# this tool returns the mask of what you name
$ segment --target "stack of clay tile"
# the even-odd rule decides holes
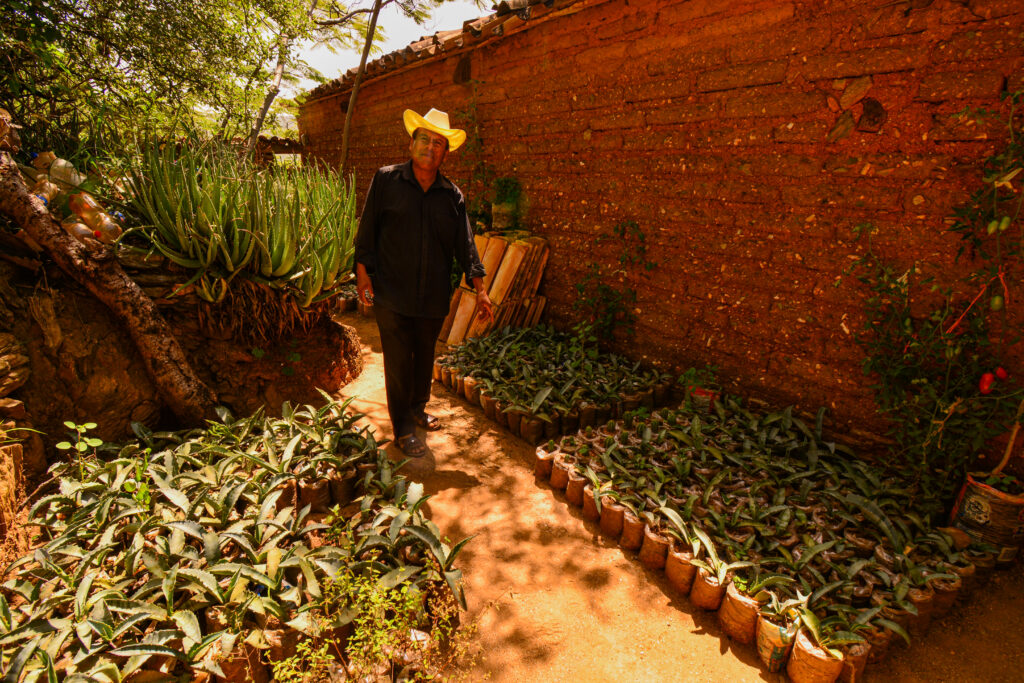
[[[487,274],[483,282],[494,307],[494,319],[486,324],[477,318],[476,292],[464,280],[453,297],[451,307],[439,338],[450,345],[461,343],[464,339],[484,335],[494,329],[507,326],[518,327],[530,327],[538,323],[547,299],[537,293],[549,252],[546,239],[535,236],[518,237],[495,234],[476,235],[476,245]]]

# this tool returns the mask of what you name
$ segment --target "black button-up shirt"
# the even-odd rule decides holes
[[[411,162],[379,168],[371,183],[355,240],[354,261],[365,266],[374,287],[374,303],[408,316],[442,318],[447,315],[452,292],[451,267],[454,256],[470,283],[474,277],[483,277],[485,272],[476,249],[467,215],[464,196],[457,186],[439,173],[430,188],[425,193],[414,176]]]

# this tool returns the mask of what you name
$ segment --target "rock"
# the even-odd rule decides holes
[[[27,418],[27,412],[22,401],[10,398],[2,398],[0,401],[0,417],[17,420],[21,420]]]
[[[853,114],[849,111],[845,111],[839,118],[826,137],[828,142],[835,142],[848,136],[852,131],[855,124]]]
[[[848,110],[854,105],[862,100],[872,85],[872,78],[869,76],[863,76],[852,81],[847,85],[840,98],[840,105],[843,110]]]

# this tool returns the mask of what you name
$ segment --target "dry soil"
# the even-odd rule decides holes
[[[532,447],[486,419],[482,412],[436,383],[429,411],[444,421],[442,430],[424,435],[430,452],[404,469],[406,476],[423,483],[432,496],[426,511],[452,542],[473,535],[456,563],[464,573],[470,621],[479,627],[472,639],[482,655],[465,680],[503,682],[553,682],[782,681],[782,676],[764,673],[752,647],[734,645],[720,633],[715,614],[692,607],[659,573],[645,570],[632,555],[610,542],[557,492],[535,481],[532,472]],[[985,592],[932,626],[926,640],[898,650],[885,663],[868,670],[867,681],[1021,681],[1024,675],[1024,573],[1019,567],[995,574]],[[361,376],[342,390],[383,437],[391,437],[386,407],[379,339],[374,321],[353,312],[342,315],[339,321],[355,327],[362,342],[365,368]],[[402,455],[389,446],[393,459]]]

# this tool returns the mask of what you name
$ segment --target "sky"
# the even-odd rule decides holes
[[[386,39],[378,44],[382,49],[380,53],[370,55],[368,62],[399,49],[439,31],[461,28],[464,21],[491,14],[490,3],[486,2],[481,10],[469,0],[454,0],[435,9],[428,20],[420,25],[402,15],[394,5],[386,7],[382,10],[377,23],[386,31]],[[351,68],[358,66],[362,50],[339,50],[336,55],[321,47],[308,47],[303,52],[304,60],[325,75],[329,79],[337,78]],[[311,81],[303,81],[296,92],[288,95],[298,94],[312,89],[316,84]]]

